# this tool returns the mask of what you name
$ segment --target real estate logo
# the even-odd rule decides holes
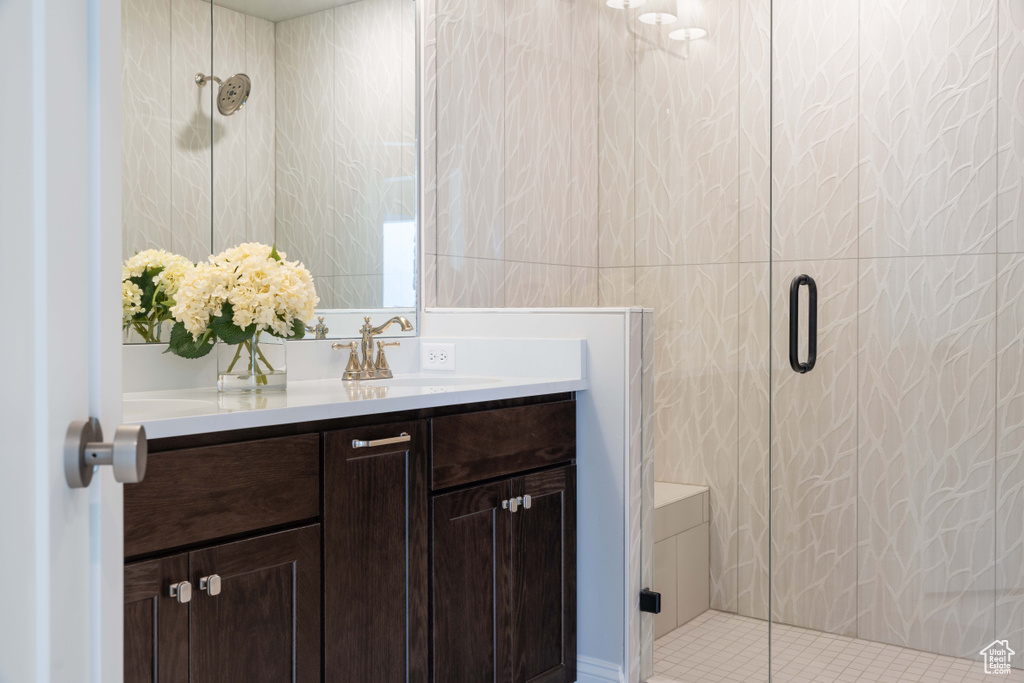
[[[985,674],[1004,675],[1009,675],[1011,672],[1011,659],[1015,652],[1009,648],[1008,640],[996,640],[986,647],[980,653],[984,658],[984,668]]]

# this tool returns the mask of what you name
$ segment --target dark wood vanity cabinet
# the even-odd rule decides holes
[[[250,683],[254,681],[292,681],[310,683],[320,680],[320,609],[321,573],[319,524],[263,536],[164,558],[128,564],[125,569],[125,683],[188,683]],[[185,604],[170,596],[169,586],[189,581],[192,598]],[[220,585],[211,591],[211,577],[216,577]]]
[[[575,680],[575,403],[570,394],[255,430],[235,434],[200,435],[154,442],[145,482],[125,487],[125,682],[170,683],[296,682],[457,683],[477,681],[569,683]],[[188,581],[192,600],[183,603],[171,595],[170,586]]]
[[[428,674],[427,458],[426,421],[419,421],[327,432],[324,436],[324,534],[325,678],[326,682],[373,681],[377,683],[426,683]]]
[[[433,532],[433,565],[432,569],[434,681],[487,682],[495,681],[569,683],[576,680],[575,493],[575,467],[571,465],[435,496],[432,504]],[[513,513],[510,501],[517,500]]]

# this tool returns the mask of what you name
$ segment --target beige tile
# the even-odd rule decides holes
[[[571,305],[577,307],[593,307],[598,305],[598,268],[582,268],[572,267],[571,272],[572,288]]]
[[[1012,650],[1024,654],[1024,255],[999,256],[997,344],[996,483],[996,508],[995,512],[996,538],[996,630],[997,637],[1008,639]]]
[[[837,0],[809,3],[798,0],[777,0],[773,5],[774,84],[773,91],[773,257],[784,260],[854,257],[857,253],[858,158],[857,107],[858,3]]]
[[[600,110],[599,115],[599,179],[598,192],[599,214],[599,262],[602,267],[634,265],[635,236],[634,131],[634,94],[632,89],[602,75],[599,79]]]
[[[993,619],[995,401],[996,373],[996,256],[965,256],[863,260],[860,273],[859,506],[859,636],[953,656],[970,656],[990,641]]]
[[[704,522],[703,516],[704,499],[703,495],[694,495],[656,508],[654,514],[654,534],[655,542],[659,542],[670,537],[675,536]]]
[[[997,0],[969,0],[938,4],[925,0],[904,0],[897,11],[878,3],[861,4],[860,135],[861,164],[860,257],[995,252],[997,167],[996,156]]]
[[[676,536],[677,564],[677,620],[680,626],[708,610],[710,605],[709,540],[709,524],[705,523],[690,529]]]
[[[772,486],[772,611],[774,618],[784,623],[846,634],[857,632],[857,539],[856,535],[857,389],[857,263],[853,260],[773,264],[773,397]],[[798,374],[789,367],[788,352],[790,311],[789,296],[791,280],[804,272],[817,281],[818,303],[818,348],[816,365],[810,373]],[[801,303],[800,358],[806,358],[807,301]]]
[[[172,214],[171,201],[172,127],[171,108],[172,90],[180,96],[189,92],[183,88],[168,88],[171,81],[171,1],[126,0],[121,6],[122,34],[121,46],[122,58],[121,101],[122,123],[122,250],[125,258],[149,248],[174,248],[171,233]]]
[[[504,263],[500,261],[443,256],[437,256],[437,305],[441,307],[501,307],[505,306]]]
[[[276,182],[277,194],[275,202],[278,244],[294,258],[301,258],[314,276],[335,276],[336,272],[333,225],[335,220],[335,161],[333,144],[324,144],[324,131],[334,131],[335,26],[332,11],[326,11],[276,23]],[[303,106],[294,106],[297,101],[303,102]]]
[[[208,73],[213,69],[209,58],[212,36],[211,5],[200,0],[171,0],[171,58],[170,115],[172,123],[171,138],[171,249],[195,261],[204,260],[211,254],[212,195],[211,138],[212,88],[197,89],[194,79],[196,72]]]
[[[552,58],[514,43],[505,52],[506,109],[504,134],[505,164],[505,256],[507,260],[570,265],[572,256],[572,153],[571,116],[572,69],[569,61]]]
[[[604,307],[615,306],[635,306],[635,269],[631,267],[624,267],[620,268],[599,268],[599,305]]]
[[[596,73],[574,66],[572,73],[571,157],[572,165],[572,211],[571,215],[572,265],[595,267],[599,265],[599,219],[598,176],[599,162],[598,151],[599,113],[598,80]]]
[[[572,305],[571,270],[569,266],[511,262],[505,261],[505,307],[555,307]]]
[[[247,240],[271,244],[276,241],[275,208],[275,150],[276,146],[275,135],[275,28],[272,22],[246,15],[246,72],[260,87],[259,93],[251,93],[244,110],[246,121],[246,196]]]
[[[687,58],[681,58],[678,45],[668,44],[662,49],[638,49],[636,72],[636,262],[639,266],[738,261],[739,99],[737,74],[739,58],[738,2],[705,3],[710,37],[692,44]],[[663,34],[655,29],[653,39],[658,40]]]
[[[736,360],[738,335],[738,264],[724,265],[637,268],[636,303],[655,310],[655,352],[658,359],[655,380],[655,430],[659,455],[655,464],[657,480],[706,485],[711,488],[711,534],[712,606],[732,610],[736,608],[737,406]]]
[[[771,41],[770,37],[771,11],[771,0],[754,0],[740,3],[739,42],[741,46],[739,68],[740,73],[739,94],[739,207],[740,261],[768,261],[770,255],[770,223],[769,198],[771,190],[769,138],[771,125],[770,94],[771,68]]]
[[[677,552],[676,535],[654,544],[654,580],[653,589],[661,594],[662,600],[662,612],[655,616],[654,637],[660,638],[674,630],[678,625],[677,617],[678,587]]]
[[[1024,161],[1024,71],[1024,10],[1016,0],[998,0],[999,35],[998,64],[998,165],[998,249],[1002,253],[1024,251]]]
[[[769,263],[740,264],[739,308],[738,381],[738,456],[739,486],[737,527],[738,539],[738,613],[763,618],[768,618],[768,579],[769,479],[768,475],[770,411],[769,396],[770,379],[768,370],[771,340],[769,296],[770,296]]]
[[[213,216],[212,229],[214,254],[246,241],[248,229],[247,172],[247,125],[250,117],[247,108],[243,115],[223,116],[218,112],[214,114],[213,146],[210,152],[213,163]],[[225,79],[230,74],[247,73],[246,52],[246,22],[244,14],[213,4],[213,72]],[[215,89],[217,85],[211,84],[207,88]],[[293,255],[304,259],[305,255]]]
[[[437,229],[438,253],[457,257],[502,258],[504,251],[504,175],[505,153],[502,141],[504,136],[505,88],[504,51],[505,29],[504,3],[500,0],[438,0],[437,56]]]

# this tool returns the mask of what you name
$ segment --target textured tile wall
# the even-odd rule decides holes
[[[387,221],[411,220],[415,213],[415,69],[413,4],[399,0],[365,0],[276,23],[277,114],[276,135],[277,240],[291,253],[302,258],[313,274],[323,306],[345,308],[380,307],[385,279],[402,271],[385,272],[382,225]],[[413,268],[412,262],[399,268]]]
[[[425,127],[423,156],[428,176],[436,173],[436,186],[424,188],[424,207],[437,213],[424,217],[424,261],[427,305],[478,307],[596,305],[598,301],[598,4],[590,0],[434,0],[424,5],[425,91],[424,115],[436,121],[436,140]]]
[[[274,44],[272,23],[214,5],[198,0],[159,0],[155,3],[130,0],[122,3],[122,168],[122,203],[124,256],[152,247],[174,250],[194,260],[204,260],[210,253],[245,240],[274,241]],[[243,71],[253,79],[253,92],[243,112],[228,118],[211,112],[215,86],[199,89],[193,81],[197,72],[225,77]],[[211,57],[211,37],[217,40],[217,52]],[[211,144],[217,161],[211,164]]]

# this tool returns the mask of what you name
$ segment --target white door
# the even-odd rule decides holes
[[[69,489],[63,472],[62,445],[70,421],[99,417],[106,436],[112,435],[121,418],[120,389],[120,4],[118,0],[0,0],[0,298],[4,321],[0,343],[0,683],[111,681],[122,680],[122,528],[121,487],[103,467],[88,489]]]

